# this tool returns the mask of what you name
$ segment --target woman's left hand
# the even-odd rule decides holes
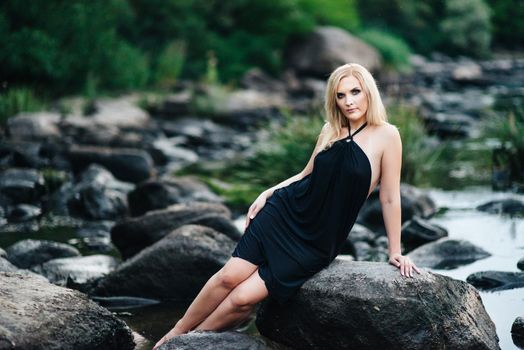
[[[409,277],[413,277],[413,270],[420,274],[421,272],[417,266],[413,263],[409,257],[401,255],[402,254],[395,254],[389,257],[389,263],[401,269],[400,270],[401,275]]]

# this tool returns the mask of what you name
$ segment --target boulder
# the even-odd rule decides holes
[[[220,332],[206,331],[192,331],[192,332],[172,338],[161,346],[158,350],[191,350],[195,349],[204,350],[227,349],[234,349],[265,350],[277,349],[274,345],[270,344],[273,342],[261,338],[233,331]],[[278,347],[279,350],[284,348],[282,347]]]
[[[485,203],[476,207],[477,210],[486,212],[494,214],[502,214],[517,215],[524,216],[524,202],[516,199],[506,199],[502,200],[496,200]]]
[[[27,268],[44,263],[52,259],[81,256],[80,252],[74,247],[68,244],[45,240],[40,240],[26,239],[17,242],[6,249],[8,260],[18,267],[21,268]]]
[[[433,200],[423,191],[413,186],[403,183],[400,188],[401,196],[401,212],[402,222],[408,221],[415,216],[423,218],[427,218],[436,213],[437,209]],[[377,186],[373,191],[365,202],[358,215],[357,222],[378,233],[385,234],[385,231],[382,212],[379,195],[381,186]]]
[[[57,215],[81,217],[92,220],[114,220],[127,214],[127,193],[131,190],[133,186],[129,184],[115,180],[111,173],[99,165],[93,164],[81,175],[79,182],[75,183],[68,182],[62,185],[60,189],[53,194],[49,205],[52,212]]]
[[[9,135],[12,140],[22,140],[31,141],[49,139],[58,139],[60,136],[60,132],[57,125],[60,120],[60,116],[58,113],[44,112],[26,112],[15,115],[7,120],[7,127]]]
[[[119,264],[118,260],[113,257],[105,255],[92,255],[90,256],[73,257],[54,259],[50,260],[40,265],[34,266],[30,270],[44,276],[52,283],[63,286],[70,285],[84,284],[91,280],[105,276],[115,269]]]
[[[44,178],[37,170],[31,169],[13,168],[0,172],[0,193],[11,200],[12,203],[31,203],[37,201],[44,193]]]
[[[42,279],[16,273],[0,272],[0,328],[0,349],[81,349],[114,350],[118,349],[127,350],[135,349],[131,332],[124,322],[114,316],[111,312],[91,301],[85,295],[70,289],[55,286]]]
[[[218,196],[211,192],[207,186],[201,182],[191,177],[183,177],[179,178],[166,180],[149,180],[142,183],[138,184],[134,190],[128,193],[128,199],[131,216],[139,216],[144,214],[149,211],[157,209],[163,209],[173,204],[197,201],[222,202]]]
[[[524,257],[520,259],[517,263],[517,268],[519,268],[519,269],[524,271]]]
[[[283,305],[270,298],[264,300],[257,313],[256,326],[262,335],[280,343],[299,349],[404,349],[499,349],[495,326],[486,311],[478,292],[465,282],[423,270],[421,274],[415,274],[414,278],[401,277],[396,267],[383,263],[342,261],[337,258],[332,264],[309,279],[292,299]]]
[[[95,283],[88,294],[99,296],[133,296],[165,300],[184,300],[194,298],[210,277],[215,273],[228,261],[235,246],[234,242],[226,236],[208,227],[196,225],[185,225],[172,232],[161,240],[146,248],[130,259],[121,264],[117,269]]]
[[[18,223],[30,221],[39,217],[42,213],[41,208],[34,205],[28,204],[19,204],[9,208],[7,218],[9,222],[14,223]]]
[[[427,267],[437,269],[451,269],[459,266],[468,264],[481,259],[491,256],[491,254],[483,249],[467,241],[444,238],[421,246],[410,252],[408,255],[418,267]]]
[[[524,272],[515,272],[493,271],[481,271],[469,275],[466,280],[466,281],[474,286],[479,289],[484,290],[496,291],[505,290],[524,287]]]
[[[156,242],[173,230],[187,224],[195,224],[208,226],[226,235],[234,240],[238,240],[242,236],[231,220],[231,213],[227,207],[222,204],[216,203],[192,202],[173,205],[165,209],[152,211],[143,216],[135,218],[127,218],[115,224],[111,231],[111,237],[114,244],[120,251],[124,260],[134,255],[144,248]]]
[[[408,252],[422,245],[448,236],[448,233],[446,229],[440,226],[431,223],[415,215],[411,220],[404,222],[401,229],[401,236],[403,245],[405,249],[404,253]]]
[[[24,269],[20,269],[8,261],[7,259],[0,257],[0,272],[15,272],[23,275],[27,275],[35,277],[43,280],[47,282],[47,280],[45,277]],[[0,344],[0,349],[2,348],[1,345],[1,341]]]
[[[517,317],[514,321],[511,328],[511,333],[513,341],[516,346],[520,348],[524,348],[524,317]]]
[[[327,26],[318,27],[312,32],[300,40],[295,40],[286,48],[285,53],[286,66],[295,70],[302,75],[316,76],[324,78],[340,65],[352,62],[359,63],[371,71],[375,71],[381,68],[381,57],[376,49],[341,28]]]
[[[151,177],[154,174],[153,161],[150,155],[143,150],[126,148],[111,148],[95,146],[85,146],[73,145],[68,152],[68,158],[72,165],[75,172],[80,172],[86,169],[90,165],[94,163],[101,165],[108,169],[114,176],[120,180],[127,182],[138,183]]]

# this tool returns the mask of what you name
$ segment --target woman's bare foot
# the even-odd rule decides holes
[[[182,329],[178,321],[177,324],[166,334],[156,343],[152,350],[156,350],[159,347],[165,342],[174,337],[180,335],[187,333],[187,330]]]

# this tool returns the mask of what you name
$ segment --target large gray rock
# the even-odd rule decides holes
[[[513,323],[512,325],[511,332],[512,338],[514,342],[514,344],[518,346],[520,348],[524,348],[524,317],[517,317]]]
[[[102,277],[108,274],[116,268],[119,264],[118,260],[113,257],[105,255],[92,255],[90,256],[73,257],[54,259],[50,260],[40,265],[34,266],[30,269],[39,274],[44,276],[52,283],[63,286],[67,285],[69,279],[69,284],[84,284],[91,280]]]
[[[524,202],[516,199],[505,199],[503,200],[494,200],[478,206],[476,209],[482,211],[495,214],[500,214],[519,215],[524,216]]]
[[[126,259],[137,253],[144,248],[156,242],[175,229],[188,224],[195,224],[208,226],[226,235],[232,239],[238,240],[241,234],[231,220],[231,213],[227,207],[219,203],[190,202],[173,205],[165,209],[152,211],[143,216],[135,218],[126,218],[116,224],[111,231],[111,237],[113,242],[121,253],[123,258]]]
[[[122,217],[126,215],[128,210],[127,205],[127,193],[132,189],[133,185],[125,182],[117,181],[109,171],[99,165],[91,164],[81,176],[79,181],[75,183],[68,182],[62,185],[60,189],[53,194],[49,206],[52,212],[57,215],[82,217],[91,220],[114,220]]]
[[[80,252],[74,247],[68,244],[44,240],[25,239],[17,242],[6,249],[8,256],[8,260],[18,267],[21,268],[28,268],[45,262],[52,259],[70,257],[81,256]]]
[[[410,220],[415,216],[423,218],[427,218],[435,214],[437,210],[436,205],[432,199],[423,191],[413,186],[402,183],[400,187],[401,197],[401,213],[402,223]],[[380,191],[380,186],[377,186],[370,195],[359,212],[357,222],[365,226],[378,233],[385,233],[382,210],[379,197]]]
[[[466,280],[466,281],[474,286],[479,289],[485,290],[496,291],[518,288],[524,288],[524,272],[516,272],[494,271],[481,271],[469,275]]]
[[[192,350],[196,349],[203,350],[228,349],[233,350],[260,350],[283,349],[283,347],[274,347],[271,341],[264,340],[259,337],[256,337],[233,331],[223,332],[201,331],[197,331],[172,338],[161,346],[158,350]]]
[[[189,299],[194,298],[209,278],[221,268],[230,257],[236,244],[226,236],[208,227],[196,225],[185,225],[172,232],[161,240],[143,250],[138,254],[123,263],[114,271],[97,282],[89,293],[98,296],[133,296],[165,300],[174,299]]]
[[[134,344],[131,332],[124,322],[113,316],[111,312],[91,301],[84,295],[76,291],[52,285],[42,279],[16,273],[0,272],[0,349],[40,349],[44,350],[57,349],[115,349],[134,349]]]
[[[76,172],[81,172],[93,163],[100,164],[109,170],[114,176],[120,180],[128,182],[137,183],[145,180],[151,177],[154,172],[152,157],[146,152],[138,149],[118,148],[110,148],[94,146],[80,146],[76,145],[71,147],[68,153],[68,158]]]
[[[411,279],[402,277],[396,267],[382,263],[360,262],[347,262],[336,259],[329,267],[321,271],[305,283],[293,299],[282,306],[270,299],[265,300],[258,312],[256,324],[261,334],[275,341],[300,349],[406,349],[499,349],[495,326],[485,310],[478,292],[467,283],[425,271]]]
[[[408,255],[414,262],[418,266],[439,269],[450,269],[476,261],[491,256],[491,254],[483,249],[470,243],[469,241],[443,238],[441,239],[421,246],[410,252]]]
[[[404,249],[405,247],[404,253],[422,245],[448,236],[448,233],[446,229],[440,226],[431,223],[415,215],[411,220],[405,222],[402,226],[401,231],[401,236]]]
[[[10,138],[14,140],[24,140],[31,141],[47,139],[56,139],[60,137],[60,132],[57,125],[60,120],[60,115],[57,113],[43,112],[25,112],[12,117],[7,120],[7,126]]]
[[[37,170],[31,169],[13,168],[0,172],[0,193],[10,199],[12,203],[31,203],[37,201],[44,193],[44,180],[42,175]]]
[[[307,75],[318,76],[324,78],[339,66],[348,63],[353,62],[361,64],[369,70],[374,71],[381,67],[381,57],[377,50],[344,30],[336,27],[330,27],[326,26],[316,28],[312,33],[300,40],[292,41],[290,46],[286,48],[286,65],[303,75]]]
[[[128,197],[130,212],[132,216],[139,216],[144,214],[149,211],[157,209],[163,209],[173,204],[197,201],[222,202],[223,200],[212,192],[209,189],[205,184],[191,177],[182,177],[178,178],[162,180],[151,180],[138,184],[134,190],[128,193]]]

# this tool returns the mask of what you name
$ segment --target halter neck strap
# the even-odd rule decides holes
[[[350,126],[348,126],[348,130],[349,136],[346,138],[350,138],[348,139],[352,140],[354,136],[364,128],[367,124],[367,122],[365,122],[362,126],[357,129],[352,135],[351,133]]]

